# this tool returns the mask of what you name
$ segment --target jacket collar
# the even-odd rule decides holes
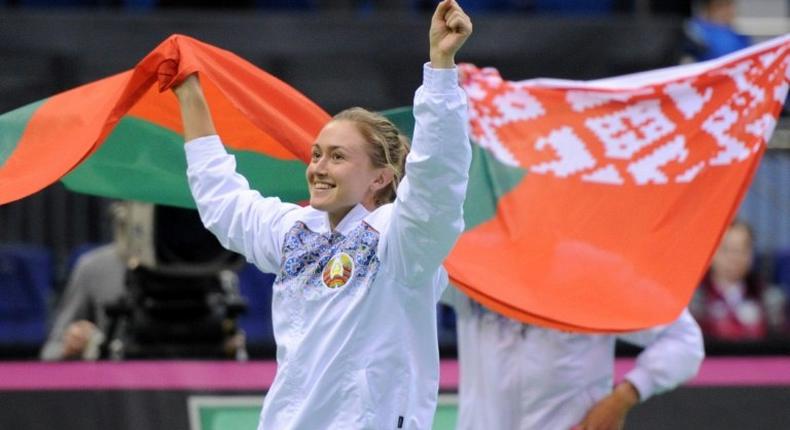
[[[357,224],[371,213],[361,204],[356,204],[336,227],[335,232],[346,237]],[[303,220],[310,230],[323,235],[332,233],[329,220],[328,213],[323,211],[314,210],[309,218]]]

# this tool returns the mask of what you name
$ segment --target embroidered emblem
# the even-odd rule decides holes
[[[322,279],[325,286],[329,288],[337,288],[346,285],[353,275],[354,265],[353,259],[346,252],[342,252],[335,255],[326,265],[322,273]]]
[[[345,294],[371,285],[380,265],[376,254],[378,247],[379,235],[377,231],[363,222],[346,236],[342,236],[333,241],[330,237],[310,231],[303,222],[297,221],[285,237],[283,244],[281,266],[275,284],[275,290],[287,291],[291,298],[299,300],[318,300],[326,296],[332,296],[341,289]],[[349,276],[342,288],[332,287],[325,280],[324,273],[330,280],[330,263],[333,258],[339,257],[341,253],[347,254],[351,260]]]

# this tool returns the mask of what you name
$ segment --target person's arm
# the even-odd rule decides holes
[[[192,74],[185,79],[182,83],[174,87],[173,91],[178,99],[181,112],[184,134],[185,143],[189,143],[195,139],[202,137],[216,135],[216,130],[213,123],[208,104],[206,100],[197,74]]]
[[[60,360],[79,357],[87,344],[88,339],[95,329],[94,325],[87,320],[92,305],[85,279],[86,261],[84,257],[78,260],[68,282],[55,314],[55,320],[47,340],[40,352],[40,359],[47,361]]]
[[[457,71],[454,66],[454,56],[471,32],[471,21],[454,1],[444,1],[438,5],[432,20],[430,35],[430,65],[425,64],[423,85],[416,91],[414,103],[415,127],[412,147],[406,161],[406,176],[399,186],[390,224],[383,258],[407,284],[433,276],[463,230],[462,210],[471,159],[471,149],[467,133],[468,121],[466,95],[459,86]]]
[[[644,401],[655,394],[660,394],[676,387],[696,375],[704,358],[704,344],[701,330],[699,326],[686,308],[679,318],[669,325],[622,335],[618,337],[625,341],[645,348],[638,356],[635,368],[626,374],[625,379],[631,382],[639,392],[640,400]]]
[[[588,411],[582,422],[572,428],[572,430],[619,430],[623,428],[627,413],[640,401],[638,390],[627,380],[618,384],[610,394],[599,401]]]
[[[700,327],[685,308],[680,317],[669,325],[617,336],[622,340],[645,348],[637,359],[635,368],[626,374],[625,380],[618,384],[610,395],[594,405],[580,425],[579,429],[617,429],[622,427],[626,414],[635,405],[646,400],[653,395],[662,393],[670,390],[696,375],[704,357],[704,345]]]
[[[264,198],[256,191],[251,189],[247,180],[236,172],[236,158],[227,153],[214,127],[209,108],[197,76],[193,74],[173,89],[179,100],[184,130],[188,182],[202,221],[206,228],[212,232],[224,247],[242,254],[264,271],[274,273],[279,266],[280,238],[280,224],[284,216],[299,206],[283,203],[277,198]]]

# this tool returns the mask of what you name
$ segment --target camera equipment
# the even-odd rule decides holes
[[[106,309],[110,322],[107,332],[110,340],[104,344],[102,356],[114,359],[143,358],[245,358],[244,337],[237,324],[237,317],[246,310],[246,303],[239,293],[236,272],[244,262],[242,257],[221,247],[214,236],[204,228],[195,210],[138,203],[129,203],[116,214],[119,240],[128,266],[125,279],[126,291],[120,299]]]

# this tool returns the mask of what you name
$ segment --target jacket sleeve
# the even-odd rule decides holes
[[[457,310],[463,300],[468,300],[465,294],[461,292],[458,288],[451,283],[449,283],[445,289],[439,299],[439,303],[444,305],[449,306]]]
[[[246,179],[236,172],[235,157],[227,153],[218,136],[203,137],[190,141],[185,146],[188,167],[187,172],[189,185],[203,223],[218,239],[225,248],[239,253],[255,264],[263,271],[276,274],[280,261],[281,243],[284,233],[283,218],[299,206],[283,203],[277,198],[264,198],[256,190],[251,190]]]
[[[416,92],[414,102],[415,130],[411,149],[406,162],[406,174],[398,189],[382,250],[383,259],[391,270],[409,285],[421,284],[435,276],[437,271],[464,228],[463,206],[468,180],[468,173],[471,161],[471,148],[468,136],[468,119],[466,95],[458,84],[457,69],[434,69],[426,64],[423,69],[423,84]]]
[[[635,368],[626,374],[625,378],[634,385],[639,392],[642,402],[653,395],[673,389],[696,375],[704,357],[704,347],[702,334],[700,328],[687,309],[684,309],[680,317],[671,324],[617,336],[622,340],[645,348],[637,358]]]

